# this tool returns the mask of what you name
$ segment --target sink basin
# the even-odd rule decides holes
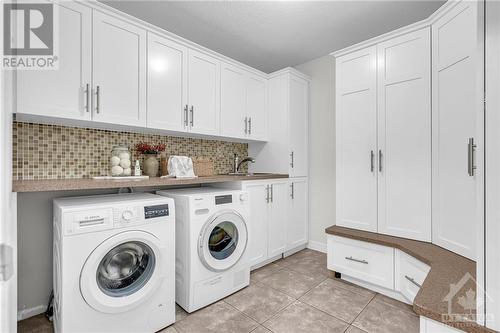
[[[233,176],[263,176],[272,175],[272,173],[229,173],[226,175]]]

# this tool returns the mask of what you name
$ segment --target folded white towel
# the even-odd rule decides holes
[[[192,159],[186,156],[170,156],[168,162],[168,171],[169,175],[178,178],[195,178],[194,169]]]

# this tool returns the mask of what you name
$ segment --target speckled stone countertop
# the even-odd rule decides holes
[[[14,180],[12,192],[38,192],[51,191],[74,190],[97,189],[106,189],[128,187],[146,187],[175,186],[204,184],[238,181],[264,180],[269,179],[288,178],[289,176],[285,174],[256,174],[249,176],[219,175],[186,179],[166,178],[153,177],[145,180],[115,179],[98,180],[92,179],[62,179],[40,180]]]
[[[476,323],[473,318],[476,312],[475,298],[472,309],[465,309],[459,303],[459,299],[465,295],[466,291],[471,290],[476,291],[475,279],[476,273],[476,263],[473,261],[431,243],[424,242],[386,235],[336,226],[331,226],[324,231],[329,234],[378,244],[399,249],[432,267],[429,272],[413,302],[413,310],[418,314],[464,331],[473,333],[494,332]],[[450,292],[452,284],[460,287],[455,296],[451,298],[450,305],[447,300],[447,296]],[[455,321],[446,321],[449,317],[449,305]]]

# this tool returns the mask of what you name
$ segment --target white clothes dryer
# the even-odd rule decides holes
[[[155,332],[175,322],[175,212],[173,199],[146,193],[140,194],[127,194],[64,198],[54,200],[53,282],[54,288],[54,327],[56,332]]]
[[[158,195],[167,196],[174,199],[176,207],[176,302],[188,312],[192,312],[219,300],[249,285],[250,271],[246,253],[248,238],[247,222],[249,205],[248,200],[248,193],[243,191],[218,189],[206,187],[156,192]]]

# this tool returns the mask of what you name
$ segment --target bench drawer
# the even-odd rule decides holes
[[[390,289],[394,289],[394,250],[393,248],[355,240],[332,235],[328,235],[328,269],[338,272],[351,277]]]
[[[395,249],[395,290],[399,292],[412,303],[428,273],[430,269],[428,265],[405,253],[402,251]]]

